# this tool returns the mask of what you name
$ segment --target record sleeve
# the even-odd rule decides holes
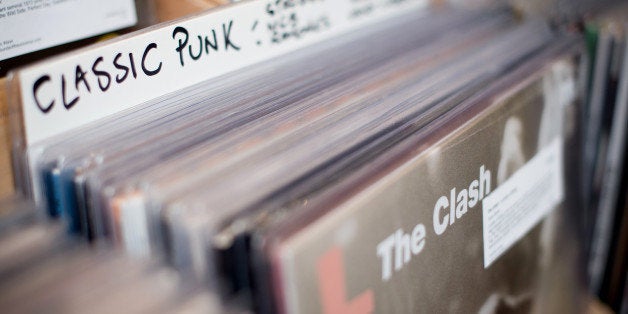
[[[9,118],[8,105],[6,93],[7,83],[5,78],[0,77],[0,199],[10,196],[14,192],[13,181],[13,174],[11,162],[11,157],[10,153],[11,149],[11,145],[8,120]]]
[[[370,169],[376,176],[354,176],[350,183],[340,184],[321,196],[305,200],[306,205],[266,231],[270,234],[262,240],[271,266],[273,288],[278,311],[284,313],[452,312],[467,311],[490,313],[497,311],[559,311],[577,312],[582,285],[580,281],[577,244],[572,211],[577,204],[577,160],[569,157],[576,138],[575,91],[576,64],[572,58],[561,58],[530,77],[523,77],[509,88],[496,94],[486,108],[471,115],[468,110],[432,132],[432,136],[417,143],[395,162],[373,163]]]

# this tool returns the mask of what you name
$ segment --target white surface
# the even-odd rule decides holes
[[[483,231],[484,253],[484,267],[487,268],[535,226],[563,200],[564,196],[563,168],[562,161],[563,156],[562,139],[557,138],[544,148],[526,164],[516,172],[505,182],[483,199]]]
[[[294,7],[283,9],[273,7],[274,1],[249,1],[228,6],[193,18],[159,27],[143,33],[111,41],[104,44],[34,65],[19,72],[26,139],[28,145],[38,142],[153,99],[195,84],[296,49],[303,48],[347,31],[375,23],[383,18],[404,13],[427,6],[427,0],[385,1],[320,0],[300,2]],[[187,29],[193,54],[197,54],[199,47],[198,35],[209,36],[213,40],[212,29],[216,32],[218,51],[209,48],[197,61],[192,60],[186,46],[182,67],[179,54],[176,50],[182,35],[178,34],[173,39],[173,32],[178,25]],[[125,73],[114,67],[113,60],[118,53],[122,54],[118,62],[129,66],[128,54],[133,53],[136,65],[137,77],[129,75],[119,84],[114,78]],[[291,32],[291,17],[296,17],[297,29],[302,30],[298,37],[290,37],[279,42],[273,42],[273,26],[284,25],[284,31]],[[100,57],[104,58],[97,68],[111,73],[112,79],[106,92],[99,88],[98,77],[92,71],[93,64]],[[146,47],[153,42],[157,47],[149,50],[146,59],[146,67],[150,70],[162,65],[158,74],[149,77],[142,72],[140,64]],[[47,108],[53,99],[55,103],[46,114],[37,105],[33,91],[34,83],[45,74],[51,79],[42,84],[36,93],[41,107]],[[68,110],[62,100],[62,75],[66,81],[66,99],[81,98]],[[76,84],[75,75],[78,66],[87,73],[85,77],[90,87],[90,92],[82,81]],[[357,7],[372,4],[374,9],[365,15],[356,16],[352,14]],[[229,30],[230,25],[229,40],[240,49],[225,45],[225,30]],[[102,84],[106,83],[106,79],[101,75]],[[273,8],[272,15],[267,9]]]
[[[134,0],[129,0],[0,0],[0,61],[13,57],[66,43],[134,25],[137,21]]]

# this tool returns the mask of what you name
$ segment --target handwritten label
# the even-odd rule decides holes
[[[137,21],[134,0],[110,0],[106,1],[94,0],[13,0],[0,2],[0,61],[24,54],[115,30],[134,25]]]
[[[30,145],[70,130],[189,86],[321,41],[368,24],[376,23],[382,19],[425,7],[427,0],[381,0],[377,1],[333,0],[258,0],[238,3],[217,9],[207,14],[109,42],[37,64],[19,71],[26,141]]]

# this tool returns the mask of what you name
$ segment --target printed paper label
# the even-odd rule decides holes
[[[487,268],[506,251],[526,234],[559,204],[564,198],[562,139],[556,138],[527,163],[488,196],[483,199],[483,232],[484,254],[484,267]]]
[[[134,1],[129,0],[0,0],[0,53],[0,61],[24,54],[127,27],[134,25],[137,21]]]

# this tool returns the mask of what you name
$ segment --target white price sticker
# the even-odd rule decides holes
[[[556,138],[507,180],[489,195],[483,199],[483,231],[484,253],[484,267],[487,268],[519,240],[523,237],[559,204],[564,200],[563,157],[562,138]]]

